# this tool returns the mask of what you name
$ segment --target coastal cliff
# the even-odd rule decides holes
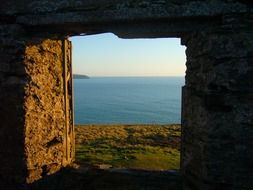
[[[86,75],[77,74],[73,74],[73,79],[89,79],[90,77]]]

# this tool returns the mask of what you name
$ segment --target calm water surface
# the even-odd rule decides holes
[[[181,89],[184,84],[184,77],[95,77],[88,79],[75,79],[74,82],[75,114],[75,123],[78,124],[162,124],[181,123]]]

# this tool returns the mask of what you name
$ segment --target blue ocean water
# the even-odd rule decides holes
[[[74,94],[75,124],[164,124],[181,123],[181,89],[184,84],[184,77],[93,77],[89,79],[74,79]]]

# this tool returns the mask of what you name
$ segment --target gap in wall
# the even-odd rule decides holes
[[[76,37],[71,38],[73,49],[73,61],[72,61],[74,77],[74,101],[76,132],[76,157],[77,163],[87,167],[92,167],[106,169],[133,169],[159,171],[164,170],[178,170],[180,165],[181,115],[181,88],[184,84],[185,62],[185,47],[180,46],[180,39],[161,38],[157,39],[119,39],[115,35],[106,33],[99,35]]]

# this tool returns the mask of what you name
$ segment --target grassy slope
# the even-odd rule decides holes
[[[179,169],[180,155],[180,138],[181,132],[180,125],[86,125],[82,126],[76,126],[76,159],[79,164],[90,166],[105,164],[109,164],[114,168],[128,168],[154,170],[162,170]]]

